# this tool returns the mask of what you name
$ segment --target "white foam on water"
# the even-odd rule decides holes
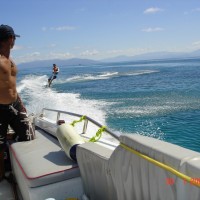
[[[18,84],[17,90],[21,96],[24,101],[25,99],[25,103],[28,113],[33,113],[37,114],[41,113],[42,108],[47,108],[66,111],[76,113],[83,115],[86,115],[94,119],[101,124],[105,125],[105,113],[101,107],[106,105],[106,102],[101,102],[97,100],[93,100],[81,99],[80,94],[76,93],[60,93],[53,89],[46,86],[48,77],[46,76],[37,76],[31,75],[33,76],[27,76],[22,79]]]
[[[135,76],[147,74],[157,73],[160,71],[154,70],[137,70],[133,71],[127,72],[121,74],[121,75],[128,76]]]
[[[108,79],[112,77],[117,75],[119,73],[117,72],[104,72],[100,74],[87,74],[75,75],[66,79],[61,78],[58,80],[56,80],[57,85],[58,84],[61,84],[69,82],[82,82],[86,81],[101,80]]]
[[[88,81],[101,80],[108,79],[116,77],[125,76],[136,76],[146,74],[156,73],[160,71],[152,70],[136,70],[134,71],[125,72],[109,71],[105,71],[100,73],[88,74],[89,73],[83,74],[79,74],[66,78],[60,77],[57,81],[57,78],[54,82],[54,84],[61,84],[71,82],[81,82]]]

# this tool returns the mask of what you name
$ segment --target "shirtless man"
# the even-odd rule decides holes
[[[48,80],[49,88],[53,80],[57,78],[57,74],[59,73],[59,69],[56,64],[53,64],[52,74],[50,78]]]
[[[16,82],[17,68],[13,61],[11,60],[10,55],[10,50],[14,47],[16,37],[19,37],[19,35],[16,35],[12,27],[5,25],[1,25],[0,28],[0,181],[4,176],[4,151],[6,147],[6,136],[9,124],[15,133],[15,138],[19,141],[27,141],[33,139],[33,130],[31,124],[28,119],[25,108],[17,92],[16,87]]]

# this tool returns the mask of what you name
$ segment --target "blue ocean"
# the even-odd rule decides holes
[[[171,60],[140,61],[111,63],[104,63],[96,65],[84,66],[79,65],[67,66],[59,66],[60,72],[57,78],[50,88],[45,87],[48,78],[51,74],[52,66],[19,68],[17,83],[17,89],[25,103],[29,113],[35,113],[39,114],[43,107],[68,111],[86,115],[94,119],[112,131],[117,134],[126,133],[145,135],[173,143],[192,150],[200,152],[200,59],[193,59]]]

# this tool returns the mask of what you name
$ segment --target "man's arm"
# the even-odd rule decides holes
[[[17,99],[20,103],[23,108],[24,112],[28,113],[27,112],[27,111],[18,93],[17,95]]]

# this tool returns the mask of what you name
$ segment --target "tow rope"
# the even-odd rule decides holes
[[[101,138],[102,134],[106,129],[106,126],[103,126],[100,128],[99,129],[96,133],[96,135],[92,137],[89,141],[90,142],[96,142]],[[86,116],[82,116],[79,120],[75,120],[69,125],[72,125],[74,127],[76,123],[81,122],[86,119]]]
[[[81,122],[86,119],[86,116],[82,116],[79,120],[75,120],[69,125],[72,125],[74,127],[76,123]]]
[[[200,187],[200,178],[193,178],[186,175],[167,165],[156,160],[133,149],[121,143],[120,142],[120,146],[134,154],[135,154],[140,157],[154,164],[155,165],[168,171],[185,181],[198,187]]]
[[[96,133],[96,135],[92,137],[89,141],[90,142],[96,142],[101,138],[102,134],[106,129],[106,126],[102,126]]]

